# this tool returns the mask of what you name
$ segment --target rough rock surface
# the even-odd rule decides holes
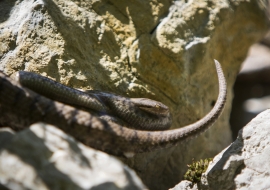
[[[213,161],[209,166],[206,172],[203,177],[203,185],[205,185],[204,189],[224,189],[222,190],[231,189],[270,189],[270,176],[269,178],[270,164],[269,162],[270,158],[270,125],[269,121],[270,113],[269,109],[260,114],[255,118],[240,131],[238,136],[236,140],[227,148],[215,157]]]
[[[198,190],[197,184],[194,184],[193,186],[192,182],[185,180],[182,181],[174,187],[168,190]]]
[[[223,67],[228,84],[228,90],[231,88],[240,65],[243,60],[250,45],[262,37],[267,27],[267,20],[257,0],[211,0],[190,1],[154,0],[149,1],[97,0],[93,1],[65,0],[2,0],[0,4],[0,69],[9,75],[18,70],[25,70],[39,73],[76,88],[104,90],[126,95],[132,97],[148,97],[162,102],[170,107],[174,119],[172,128],[180,127],[193,122],[204,116],[212,108],[217,96],[218,86],[213,59],[219,60]],[[231,94],[229,94],[228,103],[223,115],[217,124],[203,135],[192,141],[177,147],[138,155],[131,159],[124,159],[139,175],[146,185],[152,189],[167,189],[180,181],[186,169],[186,164],[191,162],[192,158],[210,157],[214,155],[231,142],[231,135],[228,121],[230,108]]]
[[[250,189],[250,190],[257,189],[270,189],[270,179],[269,175],[270,167],[270,124],[269,120],[270,116],[270,108],[260,114],[249,123],[241,130],[240,130],[237,138],[234,142],[215,157],[202,177],[202,183],[197,186],[197,183],[193,186],[191,182],[187,181],[182,181],[171,190],[194,190],[198,189],[203,190],[214,190],[218,189],[227,190],[235,189],[239,190]]]
[[[83,145],[53,126],[40,123],[31,126],[30,128],[16,134],[7,129],[2,129],[0,132],[1,145],[0,150],[0,184],[11,189],[37,189],[41,190],[50,189],[68,189],[72,190],[79,189],[93,189],[98,190],[110,189],[114,190],[121,189],[143,189],[145,188],[141,181],[132,170],[116,159],[106,154]]]

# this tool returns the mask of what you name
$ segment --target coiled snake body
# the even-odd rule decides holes
[[[178,129],[159,131],[149,131],[151,128],[146,131],[128,128],[124,125],[119,124],[101,119],[91,112],[80,109],[83,105],[78,108],[50,99],[35,92],[23,86],[17,81],[13,80],[0,72],[0,123],[9,125],[19,129],[26,127],[35,122],[45,122],[56,126],[85,144],[108,153],[119,156],[131,156],[136,153],[145,152],[174,145],[187,139],[194,137],[208,129],[218,118],[222,112],[226,101],[226,81],[221,67],[218,61],[215,60],[215,63],[219,81],[219,93],[218,98],[214,107],[205,117],[194,123]],[[170,125],[170,114],[167,107],[159,102],[155,102],[149,107],[149,101],[144,102],[144,99],[141,99],[139,105],[136,99],[126,99],[143,113],[152,116],[158,114],[158,119],[164,119],[160,126]],[[123,111],[125,107],[121,107],[125,99],[119,98],[120,106],[117,104],[109,105],[114,101],[107,100],[108,96],[112,97],[112,94],[108,95],[99,91],[99,94],[90,95],[88,96],[96,102],[95,106],[89,109],[96,110],[100,112],[113,113],[117,108]],[[123,119],[133,117],[134,112],[129,116],[119,117]],[[141,121],[133,122],[129,125],[135,126]],[[74,98],[72,98],[72,105],[76,105]],[[150,126],[151,122],[145,123]]]
[[[34,91],[51,99],[77,107],[96,112],[100,116],[107,116],[101,118],[107,119],[107,118],[111,119],[111,116],[119,118],[127,123],[126,126],[142,130],[164,130],[169,128],[171,124],[172,120],[170,112],[168,107],[160,102],[145,98],[129,98],[117,95],[112,93],[108,93],[94,90],[92,91],[83,92],[56,82],[50,79],[34,73],[23,71],[19,71],[14,78],[23,86],[28,88]],[[115,118],[114,121],[118,121]]]

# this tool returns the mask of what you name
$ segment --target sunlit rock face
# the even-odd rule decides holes
[[[179,182],[186,170],[186,164],[195,159],[210,157],[216,154],[231,142],[231,134],[228,122],[231,97],[231,88],[241,63],[244,59],[249,46],[262,37],[267,29],[267,19],[261,6],[254,0],[224,1],[220,0],[204,1],[181,1],[164,0],[144,1],[98,0],[94,1],[48,0],[27,0],[21,1],[5,0],[0,2],[0,70],[9,75],[19,70],[24,70],[36,72],[54,79],[64,84],[77,88],[109,91],[131,97],[144,97],[160,101],[169,106],[173,116],[173,123],[171,128],[178,128],[194,122],[201,118],[211,110],[217,98],[218,92],[218,83],[213,59],[217,59],[222,65],[227,80],[229,93],[228,102],[221,118],[212,128],[199,137],[191,141],[173,148],[160,150],[154,152],[136,155],[132,158],[123,160],[133,168],[150,189],[168,189]]]

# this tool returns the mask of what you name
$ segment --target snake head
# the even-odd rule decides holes
[[[152,114],[161,116],[166,117],[170,115],[170,112],[169,107],[160,102],[153,100],[145,98],[130,98],[131,101],[139,108],[147,112]]]

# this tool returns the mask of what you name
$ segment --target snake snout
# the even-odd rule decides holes
[[[169,107],[160,102],[153,100],[145,98],[131,98],[131,101],[139,108],[147,112],[155,115],[162,116],[166,117],[170,115],[170,112]]]

